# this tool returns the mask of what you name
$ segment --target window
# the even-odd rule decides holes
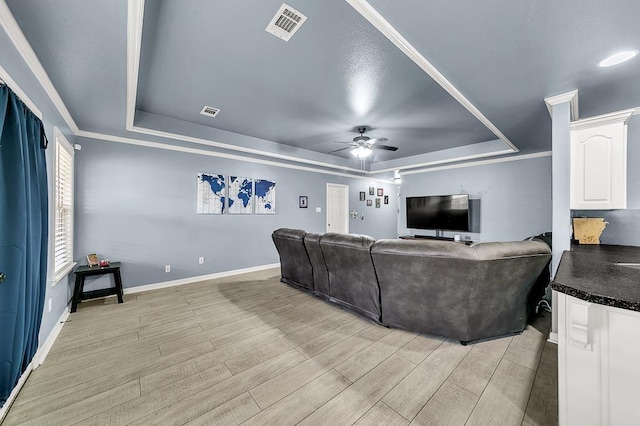
[[[53,253],[54,261],[53,268],[54,284],[70,272],[74,265],[73,260],[73,191],[74,185],[73,176],[74,167],[73,148],[56,127],[55,131],[55,151],[54,218],[54,239]]]

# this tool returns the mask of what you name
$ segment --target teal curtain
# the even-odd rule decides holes
[[[4,85],[0,87],[0,275],[0,365],[0,405],[4,404],[22,374],[31,361],[38,347],[38,336],[42,316],[46,287],[48,223],[48,202],[45,151],[47,143],[41,120],[31,112],[9,88]]]

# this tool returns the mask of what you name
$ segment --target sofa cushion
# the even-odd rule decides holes
[[[370,252],[375,240],[369,236],[359,235],[350,235],[327,233],[320,238],[320,245],[325,261],[329,278],[329,293],[331,301],[353,310],[375,321],[380,321],[380,296],[378,283]]]
[[[280,228],[273,232],[272,238],[280,257],[281,271],[281,281],[308,290],[313,290],[313,281],[312,266],[305,247],[304,242],[305,231],[296,229]]]
[[[324,298],[329,298],[329,279],[324,257],[320,247],[320,242],[321,234],[307,233],[304,237],[304,244],[311,262],[312,266],[313,279],[314,285],[313,284],[314,293]]]

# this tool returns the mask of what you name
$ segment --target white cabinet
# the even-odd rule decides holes
[[[591,210],[626,209],[627,189],[627,122],[634,110],[628,110],[571,122],[571,209]]]
[[[640,425],[640,312],[610,307],[587,302],[558,292],[558,335],[559,425]]]

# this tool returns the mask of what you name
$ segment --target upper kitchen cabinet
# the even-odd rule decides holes
[[[576,121],[571,123],[571,209],[582,210],[595,210],[624,209],[627,205],[627,122],[635,110],[631,109]]]

